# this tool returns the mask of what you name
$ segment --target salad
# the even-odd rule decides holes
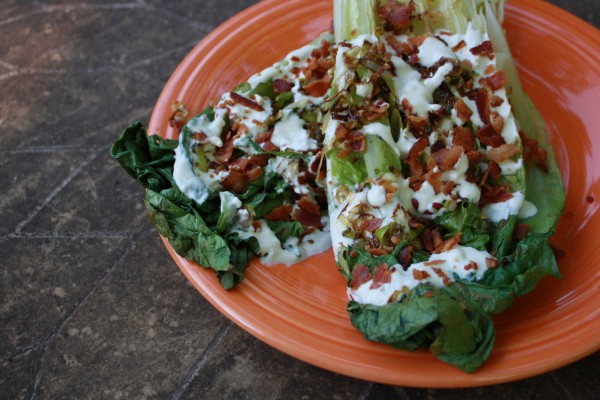
[[[180,130],[179,141],[147,135],[142,123],[130,125],[111,148],[111,154],[135,180],[147,189],[145,202],[151,221],[180,255],[215,271],[222,286],[228,290],[243,280],[245,268],[255,255],[265,264],[292,264],[332,247],[337,266],[347,281],[349,320],[366,338],[411,351],[426,346],[438,358],[468,372],[476,370],[489,356],[495,337],[492,315],[509,307],[516,297],[529,292],[544,275],[560,276],[549,241],[564,204],[564,189],[543,121],[521,88],[501,26],[503,1],[456,0],[378,1],[334,0],[334,34],[328,32],[248,80],[190,119],[184,105],[174,103],[171,123]]]

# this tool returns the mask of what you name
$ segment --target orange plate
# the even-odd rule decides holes
[[[597,211],[600,203],[600,136],[597,131],[600,126],[600,34],[595,28],[557,8],[541,1],[512,0],[506,8],[506,25],[508,36],[525,88],[546,119],[568,194],[565,211],[553,243],[567,253],[559,262],[564,279],[544,279],[534,292],[518,300],[513,307],[496,318],[497,342],[488,362],[474,374],[467,374],[437,360],[425,350],[410,353],[365,340],[351,325],[346,314],[345,280],[338,273],[330,250],[292,267],[278,266],[268,267],[252,261],[243,284],[228,293],[222,289],[211,272],[176,255],[165,240],[165,245],[183,272],[203,296],[239,326],[266,343],[292,356],[325,369],[359,378],[390,384],[423,387],[458,387],[488,385],[524,378],[552,370],[586,356],[600,348],[600,215]],[[288,52],[310,41],[331,25],[332,0],[266,0],[246,10],[219,27],[198,44],[177,68],[161,94],[151,119],[149,132],[173,138],[175,134],[168,124],[171,103],[176,100],[181,101],[194,113],[253,74],[284,57]]]

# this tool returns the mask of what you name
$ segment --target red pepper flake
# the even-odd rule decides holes
[[[237,93],[232,91],[231,93],[230,91],[230,96],[234,102],[238,103],[246,107],[260,112],[264,111],[264,109],[260,104]]]

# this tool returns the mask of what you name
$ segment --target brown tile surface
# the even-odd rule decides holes
[[[458,390],[417,389],[376,384],[343,376],[308,365],[264,344],[231,323],[196,292],[179,271],[147,221],[143,208],[143,192],[106,154],[119,132],[133,120],[147,122],[160,91],[177,64],[205,34],[239,11],[254,4],[255,0],[6,0],[0,1],[0,238],[0,399],[32,398],[115,399],[146,398],[167,399],[391,399],[591,399],[600,397],[599,353],[548,374],[517,382],[489,387]],[[551,0],[597,26],[600,4],[597,0]]]

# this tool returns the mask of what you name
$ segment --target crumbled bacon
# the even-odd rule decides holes
[[[360,225],[360,231],[367,231],[372,233],[374,232],[381,227],[383,220],[380,218],[370,218],[362,221]]]
[[[382,100],[381,100],[368,104],[360,109],[358,113],[360,117],[367,121],[372,121],[376,120],[380,118],[386,114],[389,107],[389,104]]]
[[[453,131],[452,138],[453,136],[452,143],[454,147],[459,146],[463,148],[466,153],[476,150],[475,142],[475,138],[473,133],[471,129],[464,127],[456,127]]]
[[[321,97],[325,95],[329,88],[329,83],[325,82],[325,80],[317,80],[309,83],[303,86],[304,91],[309,95],[313,97]]]
[[[452,191],[454,188],[456,184],[454,181],[446,181],[442,183],[442,193],[446,194],[444,195],[449,195]]]
[[[274,209],[263,217],[267,220],[276,221],[284,221],[289,220],[293,207],[287,204],[282,204],[282,205]]]
[[[467,271],[472,270],[476,270],[478,269],[478,265],[475,261],[471,261],[463,268]]]
[[[487,154],[487,159],[497,162],[495,163],[500,163],[506,160],[511,158],[520,153],[519,147],[515,144],[503,144],[498,147],[490,149]]]
[[[310,166],[310,172],[311,172],[319,177],[319,179],[324,179],[326,176],[326,161],[323,159],[322,152],[319,151],[315,157],[313,161]]]
[[[460,42],[450,49],[455,53],[466,46],[466,42],[463,40],[460,41]]]
[[[493,95],[491,99],[490,104],[493,107],[499,107],[504,101],[504,99],[498,96]]]
[[[297,221],[306,226],[312,226],[318,229],[322,229],[323,225],[321,221],[321,216],[320,209],[319,205],[312,200],[307,196],[302,196],[297,202],[295,207],[292,213],[292,219]]]
[[[366,141],[363,133],[359,131],[348,131],[346,137],[346,144],[348,148],[355,152],[361,152],[365,151],[366,147]]]
[[[431,253],[436,254],[437,254],[449,251],[450,250],[454,247],[459,244],[462,236],[462,232],[459,232],[450,238],[437,245],[433,252]]]
[[[486,56],[490,59],[494,58],[493,57],[493,49],[491,41],[487,40],[478,45],[470,49],[470,51],[473,55],[480,56]]]
[[[234,143],[234,137],[230,135],[224,142],[222,147],[216,149],[215,154],[215,159],[220,163],[228,163],[231,158],[233,154],[234,146],[233,141]]]
[[[400,31],[409,27],[411,18],[415,10],[414,2],[411,0],[408,6],[394,1],[389,1],[383,6],[378,8],[377,11],[378,16],[384,20],[396,31]]]
[[[273,81],[272,84],[273,91],[277,94],[278,94],[291,91],[292,87],[291,83],[283,79],[278,78]]]
[[[488,90],[483,88],[478,88],[468,92],[467,96],[476,103],[477,110],[481,121],[485,124],[489,124],[490,112],[490,98]]]
[[[482,128],[477,131],[477,135],[481,143],[487,146],[495,147],[499,147],[500,145],[505,144],[505,141],[501,135],[493,128],[491,124],[487,124]]]
[[[438,151],[432,154],[440,170],[445,171],[451,170],[458,161],[464,152],[463,146],[455,146],[451,148],[445,148]]]
[[[443,174],[441,170],[433,171],[435,170],[431,170],[424,174],[423,176],[426,181],[433,187],[435,193],[437,194],[441,192],[442,188],[442,182]]]
[[[455,109],[460,120],[464,123],[469,122],[473,113],[472,111],[464,101],[461,97],[455,102],[454,106],[454,110]]]
[[[373,280],[372,284],[370,285],[370,289],[375,289],[379,288],[383,284],[391,282],[391,272],[387,263],[383,263],[379,266],[375,267],[374,273]]]
[[[432,267],[433,271],[441,278],[444,285],[447,286],[451,284],[451,280],[450,279],[441,269],[436,267]]]
[[[503,202],[508,200],[514,196],[510,191],[508,185],[504,184],[500,185],[495,185],[485,184],[481,186],[481,200],[486,204]]]
[[[261,112],[265,109],[259,104],[253,100],[252,100],[237,93],[232,91],[231,93],[230,91],[230,96],[233,101],[242,105],[245,107]]]
[[[256,143],[258,143],[260,144],[270,140],[273,132],[272,130],[267,130],[269,131],[260,132],[256,134],[255,139]]]
[[[428,140],[423,138],[419,138],[413,145],[409,151],[407,157],[406,161],[411,168],[412,175],[422,175],[424,171],[423,170],[423,166],[419,159],[419,157],[428,146]]]
[[[479,83],[483,86],[488,88],[493,91],[499,90],[503,87],[508,83],[508,79],[505,75],[504,71],[498,71],[488,77],[484,77],[479,80]]]
[[[492,160],[490,160],[488,164],[487,168],[481,180],[481,185],[483,185],[487,183],[489,177],[490,177],[495,180],[499,179],[501,175],[501,169],[498,163]]]
[[[207,137],[207,135],[203,132],[195,132],[191,134],[191,138],[201,143],[203,143],[206,141]]]
[[[441,234],[437,229],[432,229],[428,228],[423,231],[421,235],[421,239],[426,250],[431,253],[435,251],[438,246],[442,245],[444,241]]]
[[[420,117],[413,115],[408,115],[407,118],[408,127],[411,132],[415,137],[419,138],[426,134],[426,129],[429,125],[429,119],[426,117]]]
[[[234,193],[242,193],[246,191],[250,182],[248,176],[244,173],[233,170],[232,169],[227,176],[221,183],[222,188],[227,191],[230,191]]]
[[[497,112],[496,111],[492,111],[490,115],[490,123],[491,125],[497,133],[501,134],[503,130],[504,126],[504,120],[502,116]]]
[[[186,123],[188,119],[189,113],[184,104],[176,100],[171,106],[172,113],[169,120],[169,124],[179,132],[180,132],[183,127]]]
[[[414,280],[423,280],[429,277],[430,277],[429,273],[425,271],[416,269],[413,268],[412,272]]]
[[[352,290],[356,290],[363,284],[367,282],[372,279],[372,275],[369,269],[366,265],[362,264],[356,264],[353,269],[351,277],[350,287]]]

